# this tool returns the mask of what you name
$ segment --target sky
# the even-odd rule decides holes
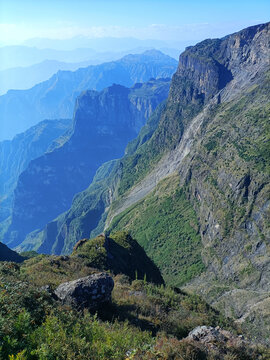
[[[169,42],[192,40],[202,40],[206,38],[220,37],[239,30],[248,26],[269,21],[270,15],[270,0],[264,0],[184,0],[55,0],[0,0],[0,45],[6,45],[19,44],[28,39],[35,38],[65,39],[77,36],[85,36],[93,38],[100,37],[134,37],[140,39],[157,39]]]

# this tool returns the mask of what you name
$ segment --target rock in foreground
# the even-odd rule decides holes
[[[59,285],[55,291],[56,296],[63,302],[63,304],[69,305],[77,309],[82,309],[87,308],[91,310],[98,309],[102,304],[111,302],[111,293],[114,286],[114,282],[111,276],[105,273],[98,273],[93,275],[92,275],[69,282],[63,283]]]
[[[203,326],[199,326],[192,330],[189,334],[187,339],[199,342],[204,345],[208,348],[215,348],[219,347],[220,351],[224,345],[229,345],[238,348],[244,347],[247,344],[242,335],[237,336],[226,330],[224,330],[219,327]]]

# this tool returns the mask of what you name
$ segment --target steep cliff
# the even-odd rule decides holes
[[[145,215],[149,210],[155,195],[153,191],[161,180],[172,174],[179,176],[180,186],[184,192],[186,199],[193,207],[196,212],[201,240],[201,258],[205,266],[204,274],[197,278],[200,272],[198,268],[192,275],[196,278],[186,287],[202,294],[209,301],[228,315],[234,316],[255,336],[267,343],[270,331],[269,324],[269,277],[270,267],[269,254],[270,168],[269,95],[270,23],[249,28],[220,40],[208,40],[186,50],[180,57],[178,70],[173,78],[167,106],[151,139],[134,153],[122,160],[122,178],[119,183],[118,194],[109,211],[107,222],[108,229],[127,228],[143,246],[162,271],[163,276],[172,283],[177,283],[183,279],[178,272],[167,271],[175,264],[174,251],[166,264],[158,255],[160,246],[157,240],[161,235],[147,233],[148,224],[152,220],[160,221],[157,214],[162,212],[162,205],[152,212],[151,219],[145,220]],[[168,222],[166,232],[168,236],[162,246],[173,249],[174,242],[172,224]],[[184,229],[180,223],[174,227],[183,235]],[[171,196],[171,208],[175,207],[176,196]],[[186,254],[182,251],[178,256],[178,261]],[[180,235],[178,249],[183,245]]]
[[[58,240],[63,242],[57,251],[69,251],[69,247],[63,246],[66,236],[72,241],[85,232],[94,234],[103,230],[128,229],[159,267],[166,282],[177,285],[187,283],[187,288],[201,294],[216,307],[239,320],[251,337],[267,343],[269,338],[269,283],[270,263],[269,259],[270,159],[269,117],[270,113],[269,99],[270,23],[248,28],[222,39],[208,40],[186,50],[180,57],[178,69],[173,77],[168,100],[142,130],[138,138],[128,145],[125,156],[110,167],[106,177],[105,166],[99,170],[105,176],[92,184],[88,190],[75,198],[72,209],[53,225],[57,228]],[[49,237],[45,233],[44,244]]]
[[[28,90],[11,90],[6,94],[0,97],[1,129],[0,139],[9,139],[19,132],[24,131],[31,126],[44,119],[72,118],[75,104],[77,96],[83,91],[87,89],[91,89],[99,91],[115,83],[129,87],[138,82],[145,82],[152,78],[162,78],[171,77],[177,66],[176,60],[156,50],[151,50],[142,54],[128,55],[119,60],[98,65],[81,68],[75,71],[59,71],[48,80],[36,85]]]
[[[0,143],[0,197],[1,201],[0,222],[10,215],[13,198],[13,192],[16,186],[18,178],[21,172],[25,170],[30,161],[40,156],[50,149],[54,141],[65,133],[71,126],[71,120],[60,120],[45,120],[21,134],[15,136],[13,140],[6,140]]]
[[[157,106],[161,102],[167,97],[170,83],[170,79],[165,79],[153,80],[143,84],[137,84],[130,89],[119,85],[114,85],[100,92],[92,91],[86,91],[78,98],[75,110],[73,132],[68,141],[30,163],[28,167],[20,176],[15,192],[14,202],[12,214],[12,223],[4,237],[4,241],[14,247],[20,244],[28,233],[41,228],[48,222],[70,207],[73,196],[87,187],[91,181],[98,167],[106,161],[117,158],[123,155],[125,147],[129,141],[135,137],[147,118]]]

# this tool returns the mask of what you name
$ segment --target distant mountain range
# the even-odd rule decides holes
[[[76,63],[80,62],[91,61],[95,64],[118,59],[122,56],[131,53],[139,53],[148,49],[143,48],[136,48],[136,50],[130,48],[125,51],[118,51],[114,50],[110,51],[106,49],[100,52],[98,52],[90,48],[78,48],[70,50],[61,50],[46,48],[41,49],[36,47],[25,46],[16,46],[8,46],[0,47],[0,71],[16,67],[26,67],[34,65],[47,60],[59,61],[60,62]]]
[[[85,36],[78,36],[68,39],[58,39],[34,38],[26,40],[23,44],[24,45],[41,49],[56,49],[64,51],[71,51],[80,48],[86,48],[94,50],[96,52],[112,51],[114,52],[125,51],[138,48],[152,48],[169,47],[166,41],[150,39],[148,40],[142,40],[130,37],[124,38],[126,37],[117,38],[111,37],[107,37],[89,38]]]
[[[82,93],[77,100],[74,115],[73,127],[69,138],[62,144],[55,146],[52,150],[33,160],[29,164],[20,175],[15,189],[12,210],[11,224],[3,239],[12,246],[19,245],[24,239],[25,235],[32,231],[40,229],[62,212],[69,208],[73,197],[76,193],[85,189],[92,180],[97,168],[107,161],[121,157],[128,142],[135,138],[143,125],[159,104],[167,98],[170,85],[170,78],[157,80],[153,79],[146,83],[138,83],[130,88],[119,85],[113,85],[99,92],[91,90]],[[15,160],[10,157],[11,163],[7,167],[8,175],[12,180],[13,186],[18,176],[18,166]],[[22,156],[29,156],[28,152],[23,152],[26,135],[21,135],[17,140],[16,148]],[[39,134],[42,123],[26,133]],[[51,124],[47,129],[55,132]],[[30,147],[33,148],[33,141],[30,141]],[[38,144],[41,139],[37,138]]]
[[[74,196],[71,208],[45,225],[43,231],[24,235],[25,242],[19,245],[28,249],[34,246],[39,251],[67,254],[81,237],[91,237],[104,231],[108,234],[125,229],[136,239],[160,270],[166,284],[181,286],[204,297],[211,305],[243,326],[252,339],[269,345],[270,271],[269,243],[270,187],[270,137],[269,124],[270,108],[269,104],[270,82],[270,23],[251,27],[220,39],[209,39],[187,49],[180,56],[177,70],[172,79],[168,98],[165,104],[159,106],[135,140],[128,145],[123,158],[102,165],[97,172],[94,182],[84,191]],[[27,198],[27,187],[21,186],[21,205],[16,208],[14,219],[13,240],[24,226],[31,221],[32,212],[23,211]],[[39,174],[33,171],[21,184]],[[86,132],[81,129],[79,138],[83,139]],[[30,191],[30,199],[36,198]],[[88,147],[93,142],[89,139]]]
[[[23,131],[44,119],[72,118],[76,98],[82,90],[91,89],[100,90],[115,83],[130,87],[137,82],[143,82],[147,81],[151,78],[162,78],[171,77],[175,70],[177,65],[176,60],[156,50],[152,50],[136,55],[128,55],[119,60],[98,65],[79,69],[75,72],[65,71],[60,71],[48,80],[41,83],[28,90],[10,90],[7,94],[0,96],[0,112],[1,116],[0,133],[0,140],[10,139],[16,134]]]
[[[26,67],[20,67],[12,68],[0,71],[0,95],[4,94],[9,90],[13,89],[18,90],[23,90],[28,89],[39,83],[44,81],[50,78],[54,74],[61,70],[65,70],[74,71],[82,67],[86,67],[90,65],[95,65],[104,62],[104,58],[98,61],[94,59],[92,60],[76,63],[72,63],[62,62],[55,60],[45,60],[40,63]],[[119,58],[121,54],[114,56],[109,57],[109,60],[113,60],[115,58]]]
[[[28,89],[39,83],[49,79],[54,74],[60,70],[65,70],[74,71],[82,67],[86,67],[90,65],[95,65],[110,61],[117,60],[126,55],[131,54],[135,54],[144,52],[149,49],[144,47],[131,49],[124,51],[116,51],[96,52],[91,50],[77,49],[75,53],[77,57],[73,57],[69,54],[73,51],[59,51],[38,49],[41,53],[39,57],[36,53],[37,49],[19,47],[18,50],[15,48],[6,48],[7,55],[6,53],[0,60],[0,96],[4,94],[9,90],[23,90]],[[178,58],[181,50],[169,48],[161,48],[160,50],[164,53],[174,58]],[[2,59],[10,59],[10,57],[15,60],[16,58],[16,62],[9,61],[6,63],[7,69],[2,69],[6,62]],[[31,52],[33,52],[33,59],[31,62]],[[80,59],[79,54],[82,53],[82,62]],[[30,59],[25,61],[24,56],[25,56]],[[18,67],[13,67],[10,65],[15,65]],[[37,60],[42,62],[36,63]],[[54,58],[59,59],[61,60],[55,60]]]
[[[172,79],[154,79],[128,87],[114,83],[124,81],[132,83],[140,78],[159,77],[171,71],[174,65],[173,60],[158,52],[127,56],[119,61],[72,72],[60,72],[47,82],[23,94],[22,101],[18,103],[18,93],[14,92],[14,100],[4,96],[6,108],[10,102],[15,110],[26,109],[33,116],[48,111],[52,117],[55,110],[62,114],[71,111],[72,99],[84,88],[77,99],[71,131],[54,141],[46,153],[31,161],[19,177],[15,190],[11,216],[0,224],[0,239],[15,250],[33,250],[54,255],[55,262],[41,254],[40,261],[61,277],[60,263],[67,262],[75,244],[82,238],[92,238],[102,233],[103,240],[120,232],[135,239],[159,270],[168,288],[159,288],[168,294],[164,309],[176,301],[171,286],[180,294],[193,292],[192,299],[186,300],[182,311],[198,309],[202,315],[200,322],[205,320],[205,310],[213,307],[224,325],[230,317],[236,326],[241,328],[251,342],[262,343],[269,347],[270,331],[270,226],[270,130],[269,126],[270,108],[270,23],[250,27],[220,39],[208,39],[188,48],[180,55],[178,65]],[[88,242],[92,255],[97,256],[100,248],[98,239]],[[141,303],[142,282],[135,282],[133,290]],[[180,337],[178,325],[182,318],[173,325]],[[197,301],[201,296],[207,302],[202,305]],[[39,262],[33,262],[34,269],[40,269]],[[220,359],[230,355],[224,351]],[[234,357],[244,354],[241,349]],[[99,90],[86,90],[88,86]],[[122,285],[128,282],[121,278]]]
[[[21,172],[25,170],[30,161],[42,155],[53,146],[53,141],[57,139],[67,131],[71,126],[71,120],[45,120],[29,129],[25,132],[17,135],[11,140],[7,140],[0,142],[0,205],[0,222],[7,218],[10,214],[13,197],[13,192],[16,186],[18,178]]]

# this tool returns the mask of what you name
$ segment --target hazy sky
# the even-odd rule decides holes
[[[92,37],[128,37],[132,36],[141,39],[157,39],[174,41],[185,40],[199,40],[209,37],[219,37],[251,25],[269,21],[270,13],[270,0],[184,0],[55,0],[0,0],[0,44],[12,44],[19,43],[27,39],[38,37],[63,39],[81,35]]]

